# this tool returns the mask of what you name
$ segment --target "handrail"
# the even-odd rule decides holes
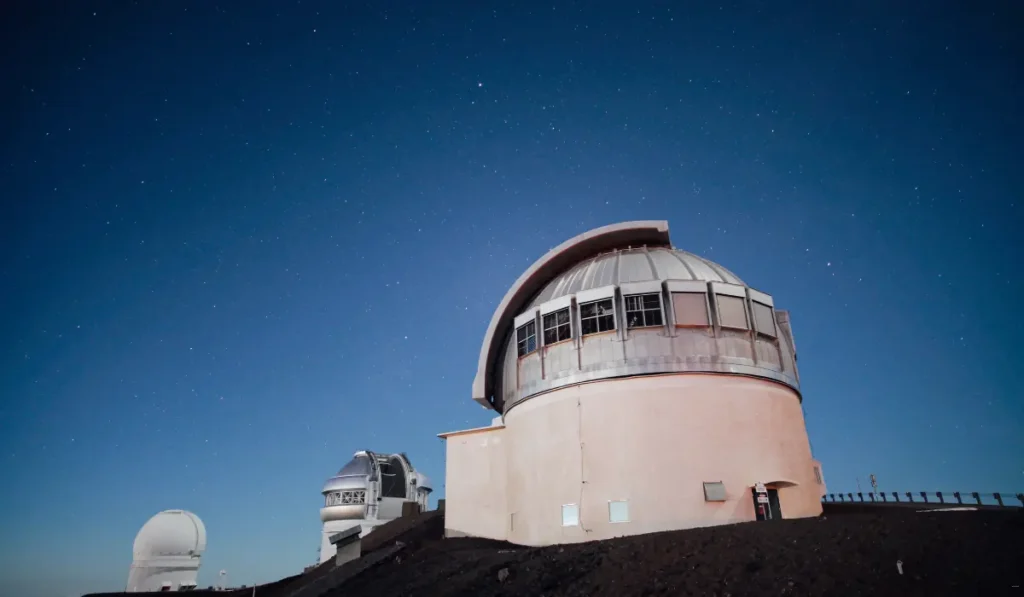
[[[900,501],[901,492],[864,492],[830,493],[822,496],[821,501],[836,503],[838,498],[838,503],[900,503],[953,504],[955,502],[947,502],[946,497],[950,495],[940,491],[936,492],[912,492],[908,491],[901,494],[906,497],[906,502]],[[1016,507],[1015,504],[1006,505],[1003,500],[1008,494],[998,493],[988,493],[970,492],[962,495],[958,490],[950,493],[957,505],[964,505],[963,495],[969,495],[977,505],[982,506],[994,504],[985,504],[983,500],[991,497],[999,507]],[[1024,507],[1024,493],[1016,493],[1013,497],[1021,503],[1021,507]],[[937,502],[929,502],[929,495],[933,495],[937,498]],[[915,495],[920,496],[922,501],[916,503],[914,499]],[[892,495],[893,502],[888,502],[887,495]],[[854,500],[854,495],[858,496],[858,500]],[[876,496],[881,499],[876,501]],[[865,501],[865,495],[869,497]]]

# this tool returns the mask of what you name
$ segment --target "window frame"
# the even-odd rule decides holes
[[[629,501],[625,499],[619,500],[608,500],[608,520],[609,524],[622,524],[631,522],[631,518],[629,505]],[[621,520],[613,520],[612,509],[613,504],[623,504],[625,509],[625,518]]]
[[[554,310],[541,316],[541,321],[543,346],[550,346],[573,339],[573,330],[572,311],[571,305]],[[556,341],[548,343],[546,338],[548,329],[556,330]],[[559,338],[557,332],[562,326],[568,326],[569,330],[567,338]],[[564,311],[568,317],[568,322],[563,324],[557,323],[557,315]],[[546,324],[547,317],[555,317],[556,322],[554,326],[549,328]]]
[[[626,331],[664,327],[667,321],[665,314],[663,295],[662,291],[655,291],[653,292],[639,292],[627,294],[623,294],[623,309],[626,326]],[[645,308],[643,298],[652,295],[656,295],[658,299],[658,306],[656,310]],[[658,315],[661,320],[660,324],[646,324],[647,313],[657,311]],[[640,313],[643,321],[642,325],[634,326],[630,324],[630,313]],[[640,310],[629,310],[629,298],[640,299]]]
[[[715,291],[716,311],[716,323],[719,328],[730,330],[746,332],[752,331],[751,315],[749,311],[746,298]],[[742,307],[742,311],[745,323],[745,327],[737,327],[733,325],[727,325],[723,322],[722,315],[721,298],[734,299],[738,301]]]
[[[561,507],[561,525],[563,528],[576,527],[580,527],[580,512],[579,505],[574,503],[564,504]],[[566,508],[572,508],[575,512],[575,522],[566,525]]]
[[[706,329],[714,326],[714,321],[710,309],[709,294],[707,290],[701,291],[671,291],[670,296],[672,299],[673,319],[674,327],[678,328],[701,329]],[[676,312],[674,296],[678,294],[681,295],[702,295],[704,306],[705,319],[707,323],[696,324],[692,323],[680,323]]]
[[[577,303],[577,311],[580,323],[580,337],[583,338],[589,336],[606,333],[614,332],[618,329],[618,325],[614,297],[605,297]],[[610,314],[603,314],[584,317],[582,309],[586,306],[607,302],[610,308]],[[597,324],[598,331],[586,332],[584,326],[584,320],[594,320]],[[612,327],[609,329],[600,329],[600,320],[611,316]]]
[[[537,336],[537,330],[536,317],[532,320],[528,321],[520,326],[515,331],[516,336],[517,352],[518,358],[522,358],[530,355],[539,350],[539,340]],[[531,337],[534,339],[533,349],[527,349],[524,353],[520,347],[520,342],[526,342],[526,346],[529,346],[528,342]],[[533,325],[533,333],[531,334],[527,333],[524,339],[520,340],[519,335],[520,331],[529,327]]]
[[[756,332],[761,335],[772,338],[778,338],[778,324],[776,320],[773,306],[752,298],[750,301],[750,315],[753,320],[753,327]],[[756,311],[756,306],[761,306],[768,310],[768,313],[771,318],[772,328],[771,333],[761,330]]]

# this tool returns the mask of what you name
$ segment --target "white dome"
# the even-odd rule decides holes
[[[181,510],[166,510],[155,515],[146,522],[137,534],[133,547],[133,559],[142,560],[170,556],[198,556],[206,549],[206,532],[204,524],[194,513]]]

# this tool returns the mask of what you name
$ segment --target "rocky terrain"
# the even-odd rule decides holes
[[[256,590],[261,597],[327,595],[339,597],[458,596],[600,596],[691,595],[728,597],[776,595],[812,596],[831,595],[895,596],[967,594],[1006,594],[1024,590],[1011,587],[1024,584],[1024,517],[1023,509],[919,512],[911,508],[886,508],[867,513],[843,513],[842,508],[819,518],[743,524],[670,532],[572,545],[532,548],[479,539],[441,539],[443,517],[423,515],[374,545],[367,555],[379,552],[375,564],[345,573],[341,584],[319,582],[315,590],[310,581],[318,575],[337,574],[328,566]]]

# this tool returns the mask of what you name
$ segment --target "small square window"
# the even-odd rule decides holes
[[[615,323],[613,307],[613,300],[609,298],[581,304],[580,309],[581,335],[586,335],[615,330]]]
[[[562,341],[567,340],[571,338],[571,328],[569,308],[567,307],[543,316],[544,345],[550,345]]]
[[[722,502],[726,501],[726,494],[723,482],[705,482],[704,485],[705,500],[709,502]]]
[[[577,504],[567,504],[562,506],[562,527],[579,526],[579,510]]]
[[[624,501],[609,501],[609,523],[618,523],[629,522],[629,510],[627,501],[623,500]]]
[[[655,327],[663,325],[660,293],[650,293],[641,295],[630,295],[625,297],[627,325],[628,329],[647,327]]]
[[[522,357],[533,352],[537,349],[536,326],[535,321],[530,321],[517,329],[517,346],[518,356]]]
[[[686,293],[673,293],[672,295],[675,318],[675,324],[678,326],[706,327],[710,325],[708,317],[707,302],[706,293],[684,292]]]
[[[772,337],[776,337],[776,331],[772,308],[766,305],[756,301],[751,301],[755,326],[758,333]]]
[[[749,328],[745,302],[743,298],[719,294],[717,295],[719,323],[721,327],[745,330]]]

